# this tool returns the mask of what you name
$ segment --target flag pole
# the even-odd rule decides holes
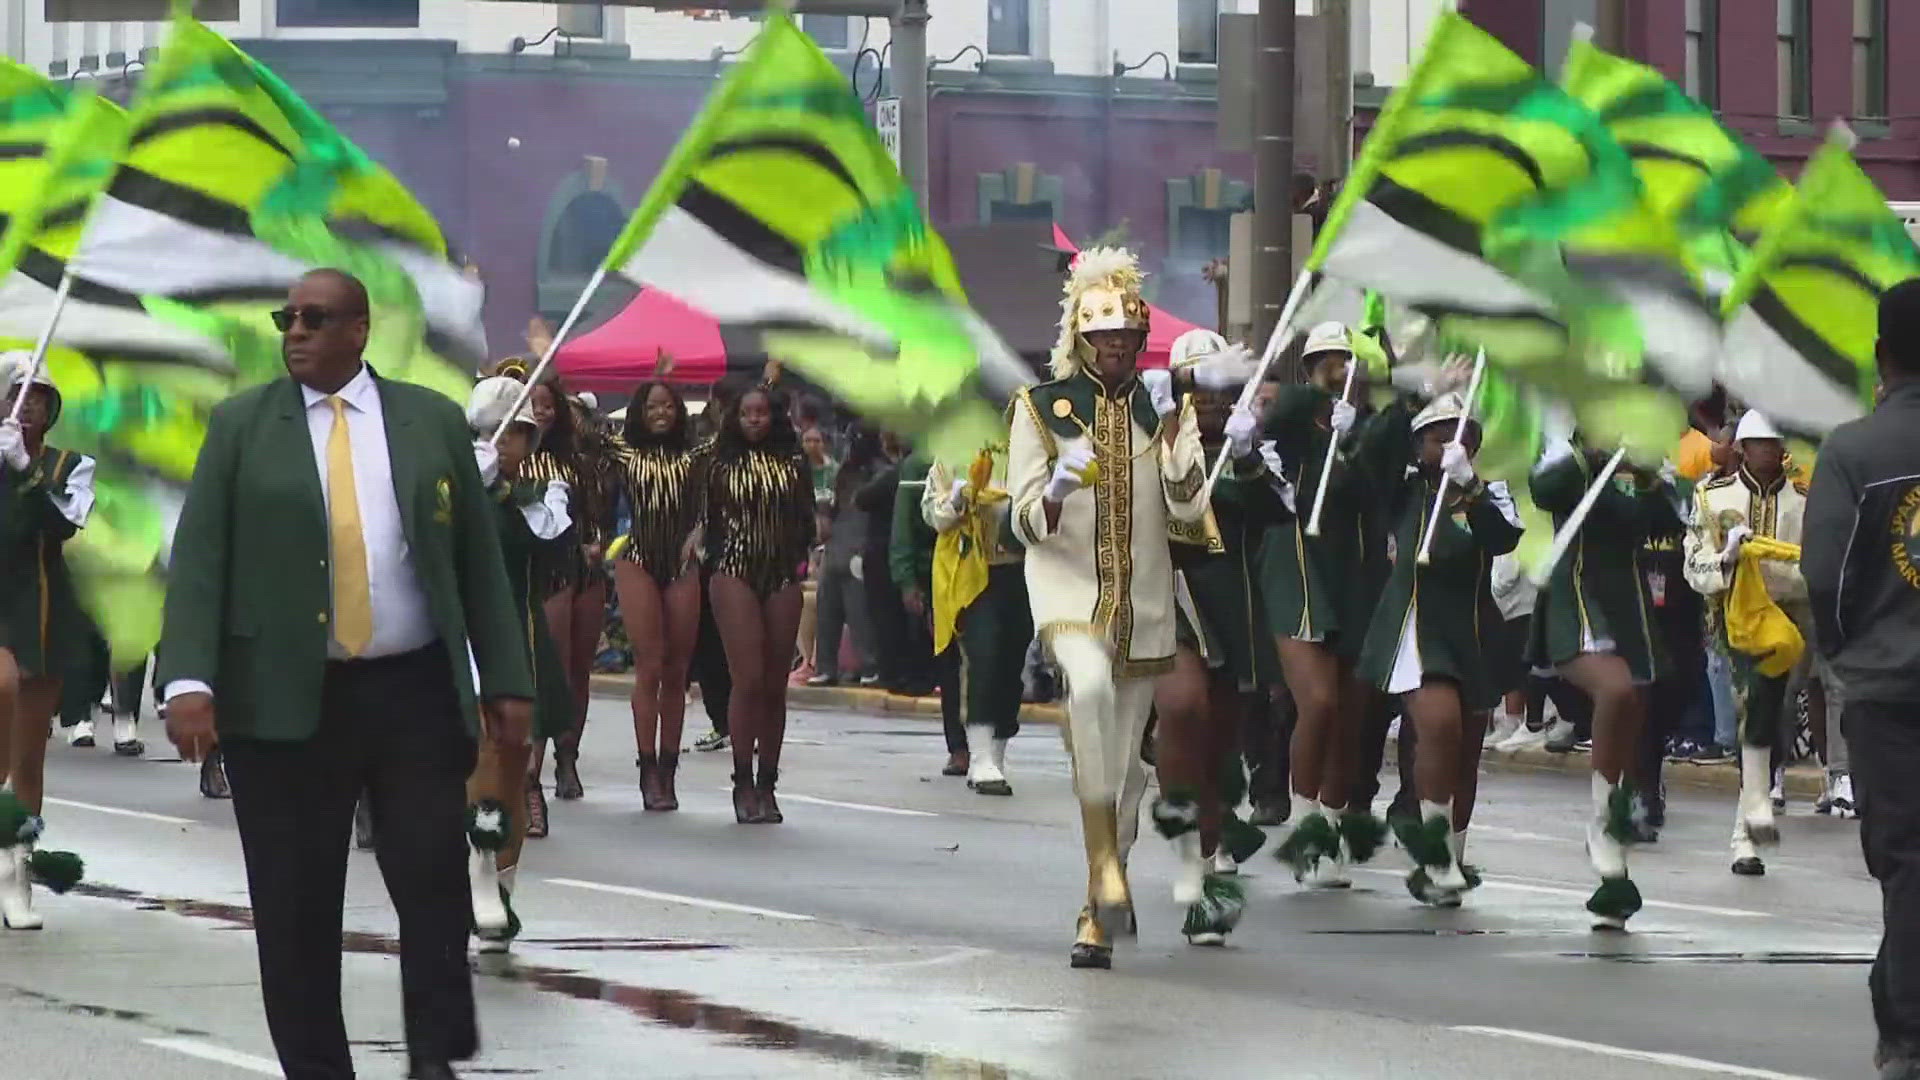
[[[1327,487],[1338,448],[1339,434],[1333,430],[1329,425],[1329,442],[1319,483],[1316,487],[1314,500],[1305,534],[1316,539],[1320,534],[1320,525]],[[1345,402],[1351,396],[1357,370],[1361,362],[1359,358],[1350,354],[1343,389],[1338,401]]]
[[[70,294],[74,274],[69,266],[63,274],[57,287],[49,315],[35,346],[19,393],[12,404],[8,419],[17,423],[27,396],[27,391],[44,365],[44,359],[62,312]]]
[[[1237,407],[1250,407],[1263,381],[1280,354],[1291,345],[1296,335],[1293,325],[1312,279],[1311,271],[1303,269],[1296,279],[1291,291],[1264,349],[1260,365],[1252,380],[1243,387]],[[1203,503],[1210,501],[1212,491],[1228,460],[1229,448],[1223,445],[1208,475]]]
[[[528,399],[538,381],[551,364],[559,349],[584,311],[588,302],[603,282],[607,272],[604,265],[594,272],[571,310],[553,337],[534,369],[529,373],[525,382],[502,421],[489,440],[489,445],[497,446],[499,439]]]
[[[1449,483],[1446,473],[1442,470],[1435,499],[1417,556],[1417,564],[1423,566],[1430,564],[1430,551],[1434,533],[1441,517]],[[1481,384],[1486,362],[1485,351],[1483,347],[1478,353],[1464,400],[1463,412],[1457,423],[1453,442],[1462,443],[1466,427],[1471,417],[1478,390]]]
[[[1546,557],[1531,575],[1536,587],[1544,587],[1558,561],[1563,557],[1594,505],[1624,459],[1626,449],[1623,445],[1612,456],[1555,535]]]

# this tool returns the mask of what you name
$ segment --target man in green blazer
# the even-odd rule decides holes
[[[163,642],[158,652],[169,736],[191,762],[219,745],[225,756],[249,878],[267,1019],[288,1080],[351,1080],[353,1073],[341,1011],[339,941],[349,831],[357,795],[367,790],[380,836],[379,860],[401,926],[403,1003],[412,1077],[452,1078],[451,1062],[475,1054],[478,1041],[466,947],[469,919],[463,784],[474,763],[483,711],[487,738],[523,743],[528,739],[532,683],[493,521],[461,407],[430,390],[380,379],[362,360],[370,323],[365,289],[345,273],[320,269],[297,282],[276,318],[289,377],[237,395],[214,409],[171,549]]]

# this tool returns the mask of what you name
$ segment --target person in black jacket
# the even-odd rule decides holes
[[[1920,786],[1913,782],[1920,773],[1920,440],[1913,435],[1920,422],[1920,279],[1910,279],[1887,291],[1880,301],[1876,358],[1882,388],[1873,413],[1833,429],[1819,455],[1806,506],[1801,567],[1814,611],[1817,643],[1848,690],[1843,726],[1852,759],[1866,864],[1883,889],[1883,939],[1869,979],[1878,1037],[1875,1059],[1882,1080],[1920,1080]]]
[[[934,685],[930,634],[920,619],[908,619],[901,594],[889,575],[889,562],[893,504],[901,480],[900,465],[907,452],[894,433],[884,431],[881,435],[881,454],[874,467],[872,478],[855,492],[855,506],[869,514],[860,578],[865,586],[876,656],[872,657],[881,685],[891,692],[908,696],[929,695]]]

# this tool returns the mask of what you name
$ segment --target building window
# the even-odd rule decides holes
[[[1885,0],[1853,0],[1854,15],[1853,30],[1853,117],[1885,118],[1888,114],[1887,89],[1888,68],[1886,46],[1887,5]]]
[[[1776,0],[1777,8],[1776,34],[1777,112],[1780,117],[1808,118],[1812,114],[1811,91],[1811,0]]]
[[[848,51],[850,42],[850,16],[803,14],[800,18],[800,26],[824,51]]]
[[[605,16],[604,5],[595,3],[563,3],[558,6],[557,26],[561,32],[571,37],[600,38],[605,37]]]
[[[1685,89],[1688,94],[1711,109],[1719,106],[1719,71],[1718,56],[1719,0],[1686,0],[1686,18]]]
[[[279,27],[368,27],[409,28],[419,26],[419,0],[277,0],[276,22]]]
[[[1012,56],[1030,56],[1032,51],[1030,0],[988,0],[988,34],[987,51],[989,55]]]
[[[1218,62],[1218,50],[1219,0],[1179,0],[1178,13],[1178,59],[1181,64],[1214,64]]]
[[[627,215],[610,195],[599,191],[589,191],[576,196],[565,206],[548,240],[547,267],[550,272],[564,274],[590,274],[599,268],[613,242],[626,224]]]

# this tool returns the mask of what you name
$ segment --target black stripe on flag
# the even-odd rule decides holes
[[[203,229],[238,236],[253,236],[253,231],[247,212],[241,207],[124,164],[116,174],[108,189],[109,196],[123,202],[183,221]]]
[[[858,184],[842,162],[827,148],[815,141],[793,136],[758,136],[717,142],[708,152],[705,160],[712,161],[738,154],[770,151],[797,154],[832,174],[845,185],[866,205],[867,201]]]
[[[728,243],[775,269],[801,277],[805,277],[804,256],[798,245],[737,204],[697,182],[689,180],[677,200],[678,207],[707,226]]]
[[[293,155],[290,150],[249,116],[239,110],[223,107],[209,107],[170,113],[156,118],[131,134],[129,148],[135,148],[155,139],[197,126],[221,126],[236,129],[259,141],[275,152],[290,159]]]
[[[20,160],[38,158],[44,155],[46,148],[44,143],[0,143],[0,161]]]
[[[1481,257],[1481,229],[1476,223],[1435,202],[1414,189],[1403,186],[1383,175],[1376,179],[1367,200],[1404,226],[1475,258]]]
[[[1408,137],[1395,145],[1388,159],[1389,163],[1437,150],[1464,148],[1473,148],[1488,151],[1508,160],[1525,172],[1536,189],[1547,187],[1543,171],[1532,155],[1511,140],[1480,132],[1461,130],[1447,130]]]
[[[1762,284],[1749,302],[1755,314],[1792,349],[1825,378],[1844,388],[1849,395],[1859,388],[1859,369],[1852,359],[1837,350],[1814,330],[1795,316],[1771,289]],[[1877,295],[1878,290],[1863,281],[1863,286]]]
[[[139,297],[132,293],[106,286],[76,275],[70,286],[69,294],[72,301],[101,306],[116,307],[139,311],[144,309]],[[66,265],[64,261],[29,245],[22,252],[15,269],[50,290],[57,289],[65,273]]]

